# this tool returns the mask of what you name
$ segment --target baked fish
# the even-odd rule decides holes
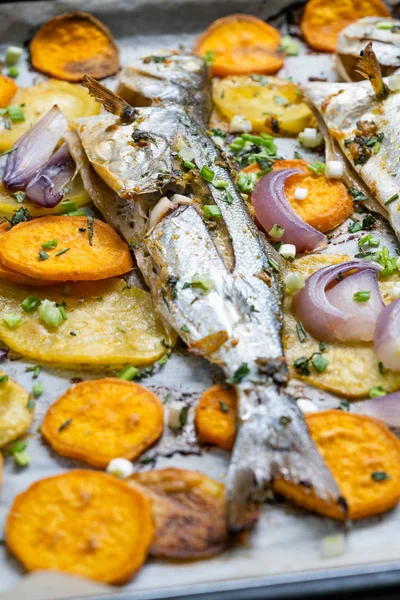
[[[244,524],[245,505],[275,477],[281,476],[311,486],[320,497],[346,505],[332,476],[315,447],[301,413],[285,389],[288,379],[288,369],[283,353],[281,338],[284,265],[276,251],[262,236],[255,225],[220,153],[199,122],[190,118],[185,106],[158,103],[148,107],[135,107],[131,122],[124,125],[119,118],[129,112],[123,100],[88,77],[84,83],[93,95],[112,113],[75,121],[69,140],[72,154],[80,169],[85,186],[103,216],[126,240],[133,248],[138,265],[152,293],[156,307],[166,324],[180,335],[191,351],[220,366],[228,382],[235,385],[239,401],[239,428],[227,478],[228,517],[231,529],[240,529]]]
[[[400,239],[400,116],[399,108],[400,96],[400,87],[391,90],[389,78],[382,78],[379,65],[370,43],[366,47],[358,64],[358,71],[369,79],[360,82],[346,83],[316,82],[306,84],[303,88],[303,92],[309,104],[314,111],[327,143],[328,153],[336,152],[332,146],[340,149],[341,157],[345,159],[350,184],[361,180],[361,186],[371,198],[376,199],[380,206],[379,211],[388,218],[398,238]]]

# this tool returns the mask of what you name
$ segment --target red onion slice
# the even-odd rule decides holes
[[[309,225],[299,217],[291,206],[285,195],[284,186],[286,179],[292,175],[303,172],[297,169],[282,169],[265,175],[257,182],[252,193],[252,202],[254,206],[257,219],[267,233],[271,230],[275,224],[279,224],[285,231],[280,240],[286,243],[294,244],[298,253],[304,252],[308,250],[312,250],[322,243],[325,239],[324,235]]]
[[[19,190],[24,189],[31,180],[47,162],[54,151],[60,139],[66,131],[68,125],[68,121],[58,107],[54,106],[40,121],[23,135],[14,145],[12,151],[8,154],[3,177],[4,184],[9,188],[13,190]]]
[[[382,363],[384,367],[393,371],[400,371],[400,299],[397,299],[383,309],[377,321],[374,344],[375,350],[378,360]]]
[[[389,427],[398,428],[400,427],[400,392],[396,392],[388,395],[374,398],[361,402],[357,402],[354,406],[354,412],[376,418],[386,423]]]
[[[377,272],[379,266],[366,261],[351,261],[325,267],[308,277],[303,288],[294,295],[292,302],[293,310],[297,319],[301,321],[305,329],[316,339],[331,343],[338,339],[342,341],[368,341],[373,340],[377,318],[384,307],[377,281]],[[353,296],[356,291],[370,291],[370,299],[364,303],[354,301]],[[355,269],[356,272],[342,279],[343,275]],[[334,287],[326,288],[336,283]]]
[[[70,154],[68,144],[64,143],[53,155],[47,163],[37,174],[31,181],[26,188],[26,194],[30,200],[43,207],[50,208],[56,206],[63,198],[65,194],[64,189],[71,180],[75,174],[76,168],[75,164]]]

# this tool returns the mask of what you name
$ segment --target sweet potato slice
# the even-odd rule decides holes
[[[0,108],[6,108],[10,103],[14,95],[16,94],[18,87],[14,80],[10,78],[0,74]]]
[[[133,265],[128,246],[109,225],[97,219],[91,219],[84,217],[58,216],[49,216],[38,219],[20,223],[4,234],[0,250],[0,259],[6,267],[34,278],[42,280],[63,281],[99,280],[123,274],[130,270]],[[50,240],[57,240],[57,247],[46,251],[47,258],[43,258],[42,246]]]
[[[175,343],[167,333],[155,312],[150,294],[140,289],[126,286],[124,281],[116,278],[92,283],[81,283],[62,285],[42,289],[21,286],[0,280],[0,315],[15,314],[21,318],[21,324],[15,328],[10,328],[0,318],[0,339],[12,349],[25,357],[41,362],[63,365],[118,366],[128,363],[134,365],[145,365],[160,359],[167,351],[166,346]],[[31,294],[42,300],[47,299],[60,304],[65,303],[66,319],[57,327],[48,326],[40,320],[37,310],[29,313],[24,312],[20,304]]]
[[[236,421],[237,399],[235,390],[231,387],[224,387],[220,385],[215,385],[205,391],[202,395],[196,408],[195,419],[195,424],[200,441],[214,445],[226,450],[231,450],[234,443],[236,432]]]
[[[278,51],[281,44],[279,31],[254,16],[243,14],[233,14],[214,21],[201,36],[197,39],[194,50],[195,54],[212,58],[212,75],[223,77],[232,74],[263,73],[275,73],[284,65],[284,55]]]
[[[153,556],[175,559],[196,559],[208,557],[224,550],[228,542],[228,535],[226,523],[226,513],[225,492],[223,484],[207,477],[200,472],[171,468],[162,469],[134,474],[128,482],[146,494],[152,503],[156,532],[149,552]],[[258,509],[250,504],[244,520],[244,529],[252,529],[258,518]]]
[[[16,497],[9,513],[6,526],[6,541],[9,549],[20,561],[28,571],[45,570],[60,571],[106,583],[123,584],[144,564],[154,532],[150,502],[138,489],[134,489],[110,475],[88,470],[74,470],[63,474],[40,480],[32,484],[27,490]]]
[[[351,23],[361,18],[371,16],[390,16],[389,11],[381,0],[337,0],[333,3],[326,0],[309,0],[306,5],[301,23],[301,29],[307,43],[316,50],[320,51],[335,52],[338,36],[341,30]]]
[[[35,69],[55,78],[72,82],[81,82],[84,74],[100,79],[115,74],[120,65],[118,48],[108,28],[91,14],[78,11],[71,11],[55,17],[46,22],[35,35],[30,44],[31,61]]]
[[[164,412],[162,403],[154,393],[138,384],[115,378],[107,378],[99,380],[82,382],[71,388],[56,401],[47,411],[41,429],[43,437],[59,455],[81,460],[95,467],[105,468],[113,458],[121,457],[134,460],[160,438],[163,431]]]
[[[33,411],[28,408],[28,395],[23,388],[9,378],[0,384],[0,448],[22,435],[31,425],[33,418]],[[0,371],[2,377],[6,375],[3,371]]]
[[[308,332],[306,338],[300,341],[297,329],[297,323],[291,308],[292,298],[289,294],[284,301],[284,319],[283,342],[285,353],[292,377],[303,380],[312,385],[344,396],[349,399],[366,398],[373,387],[381,387],[388,393],[400,389],[400,373],[391,371],[381,372],[374,349],[373,342],[344,342],[336,341],[328,346],[323,355],[329,362],[327,367],[321,374],[311,366],[307,375],[294,367],[294,362],[301,357],[310,357],[316,352],[320,352],[319,340],[314,339]],[[292,269],[299,272],[306,277],[326,266],[351,260],[348,255],[320,254],[315,254],[296,259],[292,265]],[[378,281],[384,302],[388,303],[392,300],[390,293],[393,282],[397,280],[398,276],[394,275]]]
[[[350,519],[358,519],[379,514],[394,507],[400,501],[400,443],[396,436],[383,423],[372,418],[336,410],[330,410],[307,415],[306,421],[318,449],[332,473],[348,505],[348,515]],[[341,520],[346,517],[336,503],[330,503],[315,496],[311,488],[279,479],[274,482],[274,489],[298,505],[328,517]]]
[[[343,223],[353,212],[353,203],[345,185],[341,181],[329,179],[323,176],[316,176],[308,171],[306,162],[302,160],[279,160],[274,163],[274,169],[291,169],[295,168],[301,170],[303,174],[294,174],[285,181],[285,194],[292,207],[301,218],[314,228],[322,232],[328,232]],[[297,187],[305,188],[309,191],[304,201],[295,200],[294,194]],[[253,163],[244,169],[245,172],[257,172],[261,170],[257,164]]]

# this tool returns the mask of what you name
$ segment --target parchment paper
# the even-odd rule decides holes
[[[124,587],[140,595],[150,590],[164,590],[183,585],[189,594],[191,585],[207,582],[219,582],[284,574],[288,576],[297,573],[332,568],[400,560],[400,537],[395,533],[400,527],[400,508],[383,516],[356,523],[347,531],[345,552],[339,557],[321,558],[321,541],[324,536],[344,531],[342,525],[307,513],[285,504],[264,505],[259,524],[245,544],[207,561],[177,564],[150,560],[134,580]],[[120,44],[122,64],[127,64],[132,56],[146,54],[152,49],[185,47],[190,50],[195,34],[215,18],[234,12],[243,12],[243,1],[212,0],[201,2],[193,0],[88,0],[81,3],[57,0],[0,5],[0,57],[8,44],[21,45],[27,41],[35,28],[48,18],[69,9],[81,9],[93,12],[109,26]],[[11,459],[5,461],[3,484],[0,490],[0,533],[14,496],[24,490],[35,480],[61,472],[79,464],[59,458],[42,442],[37,431],[47,407],[70,386],[70,378],[79,376],[85,379],[101,377],[102,373],[68,372],[45,367],[38,380],[44,382],[44,393],[37,403],[35,419],[30,431],[28,451],[32,459],[30,466],[23,470],[16,468]],[[37,600],[47,598],[63,598],[96,594],[102,586],[75,580],[68,585],[69,577],[39,574],[24,581],[22,568],[8,553],[4,546],[0,546],[0,600]],[[185,396],[193,402],[203,390],[217,381],[220,375],[217,368],[178,349],[163,370],[143,383],[173,397]],[[332,56],[311,54],[302,45],[302,56],[289,58],[280,75],[301,83],[311,76],[336,78]],[[223,482],[229,458],[223,451],[204,451],[201,456],[182,456],[178,454],[168,458],[157,458],[156,467],[175,466],[199,470]],[[293,386],[296,396],[311,398],[323,408],[338,405],[338,398],[294,381]],[[263,2],[251,0],[246,2],[245,11],[264,18],[276,14],[289,4],[289,0]],[[21,361],[4,361],[2,368],[29,391],[33,386],[32,374],[24,371],[29,362]],[[348,239],[346,223],[334,235],[327,252],[357,252],[357,241]],[[17,83],[27,85],[45,78],[28,70],[26,60]],[[378,236],[392,249],[397,245],[384,222],[380,222]],[[286,157],[291,158],[296,144],[290,140],[278,140],[279,151]],[[311,160],[313,155],[302,150],[306,159]],[[163,445],[170,443],[168,436]],[[19,584],[13,593],[10,589]]]

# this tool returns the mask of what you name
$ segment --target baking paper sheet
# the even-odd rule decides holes
[[[212,559],[184,564],[150,560],[133,581],[123,588],[138,595],[152,589],[161,591],[183,585],[190,594],[190,586],[194,584],[297,573],[339,567],[400,560],[400,537],[394,533],[400,528],[400,507],[383,516],[356,523],[346,532],[343,525],[307,513],[286,504],[264,505],[260,522],[245,544]],[[72,9],[81,9],[93,12],[110,27],[120,46],[123,66],[135,55],[143,55],[160,48],[176,49],[180,44],[190,50],[195,35],[217,17],[243,10],[243,3],[238,1],[152,0],[148,1],[116,0],[111,1],[91,0],[80,3],[56,0],[0,5],[0,57],[9,44],[20,45],[27,41],[36,27],[50,17]],[[42,442],[37,430],[49,405],[71,385],[70,379],[78,376],[84,379],[99,378],[102,373],[70,372],[44,367],[38,380],[44,382],[44,393],[37,402],[35,420],[30,430],[28,450],[32,460],[28,469],[18,469],[11,459],[6,459],[3,482],[0,492],[0,533],[14,497],[38,479],[59,473],[80,464],[61,459]],[[12,592],[12,588],[23,581],[23,569],[8,553],[4,546],[0,546],[0,600],[32,600],[90,595],[107,588],[77,581],[68,585],[68,578],[41,574],[29,578]],[[178,349],[163,370],[143,383],[172,398],[185,396],[193,404],[203,390],[217,381],[220,376],[219,369]],[[302,56],[289,58],[281,74],[299,83],[306,82],[309,76],[336,78],[332,55],[310,54],[302,45]],[[157,459],[156,467],[174,466],[199,470],[219,480],[224,481],[228,462],[226,452],[208,450],[199,455],[163,457]],[[297,397],[311,398],[319,405],[327,408],[338,404],[338,398],[294,381],[292,385]],[[321,538],[340,532],[346,533],[345,551],[340,557],[321,558]],[[276,14],[291,2],[282,0],[262,2],[251,0],[245,3],[246,12],[265,18]],[[26,373],[27,361],[4,361],[2,367],[9,375],[29,391],[33,386],[32,373]],[[345,223],[336,233],[327,251],[355,254],[358,241],[349,239]],[[17,83],[27,85],[45,78],[28,70],[26,60]],[[384,222],[380,222],[378,235],[393,251],[396,243]],[[286,157],[292,158],[295,142],[288,140],[278,140],[279,151]],[[166,451],[171,448],[171,439],[169,433],[160,446]],[[181,445],[190,440],[193,433],[189,426],[185,439],[178,440]],[[312,154],[301,150],[306,159],[312,159]]]

